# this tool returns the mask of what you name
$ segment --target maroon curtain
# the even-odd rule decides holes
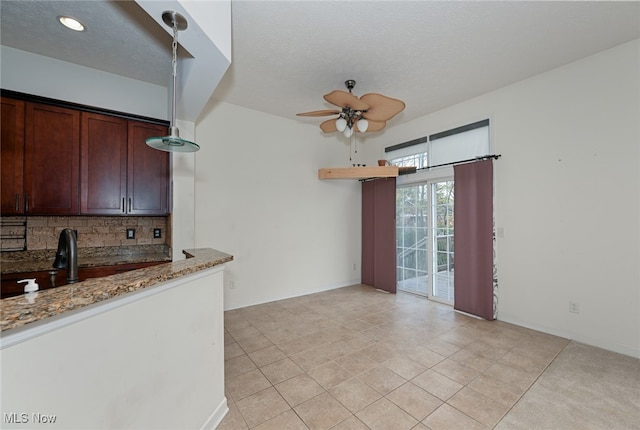
[[[361,255],[361,283],[372,286],[374,285],[374,264],[375,224],[374,220],[375,206],[375,188],[374,181],[364,181],[362,184],[362,233],[361,244],[362,248]]]
[[[454,290],[454,309],[478,316],[488,320],[494,320],[493,301],[493,179],[492,159],[483,161],[469,163],[454,166],[454,220],[455,224],[454,237],[455,261]]]
[[[396,182],[395,178],[383,178],[363,182],[362,191],[362,246],[361,283],[393,293],[396,293],[396,233],[395,208]]]

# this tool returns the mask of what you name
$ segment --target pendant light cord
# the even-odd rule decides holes
[[[178,13],[173,11],[165,11],[162,16],[163,22],[173,30],[172,53],[172,77],[171,100],[170,107],[171,109],[169,135],[160,137],[150,137],[146,139],[146,144],[155,149],[170,152],[194,152],[198,151],[200,147],[196,143],[180,138],[178,128],[176,124],[177,61],[178,37],[178,31],[185,30],[188,26],[186,19]]]
[[[172,55],[172,80],[173,84],[172,91],[172,101],[171,124],[172,127],[176,127],[175,123],[176,121],[176,87],[177,65],[177,38],[178,32],[177,25],[174,21],[173,30]]]

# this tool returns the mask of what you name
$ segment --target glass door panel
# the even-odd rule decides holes
[[[453,287],[454,259],[453,236],[454,229],[453,218],[453,180],[429,182],[398,187],[396,192],[397,288],[404,291],[427,296],[433,299],[447,303],[453,303]]]
[[[429,290],[428,283],[428,265],[427,261],[428,251],[428,221],[429,217],[428,188],[426,184],[398,187],[396,194],[396,208],[397,272],[397,288],[406,291],[423,295],[427,295]]]
[[[453,303],[454,257],[454,221],[453,217],[454,197],[454,181],[443,181],[431,184],[431,189],[433,209],[432,238],[432,259],[431,296],[447,303]]]

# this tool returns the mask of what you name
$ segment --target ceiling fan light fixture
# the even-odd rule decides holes
[[[352,91],[356,84],[356,80],[346,80],[345,85],[349,91],[334,90],[323,96],[325,101],[342,109],[340,111],[327,109],[308,112],[298,113],[297,116],[321,116],[338,115],[337,118],[325,121],[320,124],[320,128],[324,133],[341,132],[349,139],[354,132],[377,132],[385,128],[386,122],[405,109],[405,105],[403,101],[375,93],[369,93],[359,97],[353,95]]]
[[[162,17],[164,23],[173,29],[172,56],[172,77],[173,81],[172,88],[171,121],[169,129],[171,133],[167,136],[157,137],[150,137],[146,139],[146,144],[152,148],[168,152],[181,152],[185,153],[198,151],[201,148],[195,143],[179,137],[179,129],[175,126],[176,120],[176,88],[177,66],[177,41],[178,31],[185,30],[188,25],[185,17],[175,11],[164,11]]]
[[[361,119],[357,121],[357,127],[359,131],[364,133],[365,132],[367,131],[369,125],[367,120],[363,118],[361,118]]]

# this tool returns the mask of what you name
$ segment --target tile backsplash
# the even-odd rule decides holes
[[[34,216],[26,218],[26,250],[56,249],[60,232],[66,228],[76,229],[78,233],[78,247],[83,248],[112,246],[121,246],[163,244],[170,245],[169,223],[167,217],[98,217],[76,216]],[[2,217],[3,223],[14,221],[24,221],[26,217]],[[135,230],[135,239],[127,239],[126,231],[131,228]],[[161,231],[161,238],[153,238],[153,231],[158,227]],[[3,231],[3,242],[5,236]]]

